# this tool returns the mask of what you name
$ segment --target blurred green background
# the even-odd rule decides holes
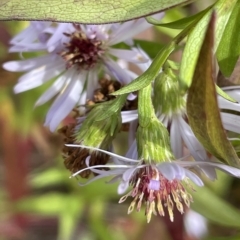
[[[51,103],[35,108],[34,103],[50,83],[25,93],[14,95],[12,89],[20,74],[10,73],[0,69],[0,240],[36,240],[41,239],[48,240],[52,239],[63,240],[154,240],[193,240],[202,239],[215,240],[226,239],[235,240],[240,239],[240,214],[239,210],[240,204],[240,181],[232,178],[222,173],[218,175],[219,180],[214,183],[206,182],[206,188],[195,188],[197,192],[191,192],[195,200],[191,207],[206,217],[207,233],[202,237],[196,237],[184,228],[184,219],[185,215],[181,215],[176,211],[174,223],[170,223],[168,217],[153,217],[151,222],[147,225],[143,210],[139,213],[127,214],[128,205],[130,200],[120,205],[118,201],[120,197],[116,194],[117,184],[106,184],[107,179],[95,182],[84,187],[78,185],[79,179],[69,179],[70,173],[65,169],[61,156],[62,138],[56,133],[50,133],[47,128],[43,127],[44,118]],[[1,64],[7,61],[21,58],[16,54],[8,54],[9,39],[26,27],[28,22],[13,22],[0,22],[0,58]],[[171,30],[164,28],[154,28],[139,36],[146,51],[153,57],[157,52],[158,46],[166,43],[169,39],[177,34],[177,30]],[[187,7],[168,11],[164,19],[166,23],[195,13],[209,5],[212,1],[200,1]],[[123,144],[127,135],[123,132],[115,142],[116,148],[123,153],[126,148]],[[200,230],[200,223],[194,224],[195,219],[190,219],[186,227],[194,232]],[[179,61],[181,57],[181,50],[173,55],[174,60]],[[34,57],[35,53],[24,55],[24,57]],[[149,44],[148,40],[153,40],[156,44]]]

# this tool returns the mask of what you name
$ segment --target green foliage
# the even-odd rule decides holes
[[[28,1],[26,0],[22,1],[16,0],[5,0],[0,2],[0,9],[1,13],[0,20],[41,20],[69,22],[88,23],[94,24],[95,23],[102,23],[119,22],[136,18],[148,15],[161,11],[163,11],[169,8],[185,4],[192,2],[194,0],[150,0],[122,0],[114,1],[116,0],[100,1],[89,0],[87,1],[81,0],[77,1],[73,0],[54,0],[37,2],[33,0]]]
[[[155,19],[152,17],[147,17],[146,20],[150,23],[156,26],[165,27],[163,28],[178,29],[183,29],[187,27],[194,22],[199,20],[208,12],[211,7],[209,7],[194,15],[189,17],[185,17],[176,21],[171,22],[167,23],[162,23],[162,21],[159,21]]]
[[[222,72],[226,77],[230,76],[235,66],[240,54],[240,22],[239,18],[240,14],[240,1],[238,1],[235,6],[230,17],[223,34],[217,50],[217,57],[219,64],[219,66]]]
[[[240,228],[240,221],[239,223],[240,215],[240,211],[229,204],[216,195],[215,193],[211,191],[205,186],[206,187],[201,188],[197,188],[196,191],[191,193],[193,197],[194,201],[191,205],[192,209],[200,213],[204,216],[209,220],[213,222],[224,226],[228,226]]]
[[[191,84],[192,79],[196,65],[200,50],[204,38],[208,23],[212,13],[213,8],[216,13],[217,18],[216,31],[215,38],[214,51],[216,50],[218,46],[231,13],[237,0],[218,0],[214,6],[207,11],[192,30],[187,39],[186,45],[184,49],[182,58],[181,62],[180,73],[180,82],[183,88],[187,89]]]

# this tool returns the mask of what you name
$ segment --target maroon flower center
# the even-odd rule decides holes
[[[66,62],[66,68],[68,69],[74,66],[78,66],[78,69],[83,69],[88,70],[94,67],[98,61],[99,61],[101,56],[104,52],[102,48],[101,49],[102,42],[95,38],[90,39],[87,36],[84,32],[79,25],[74,24],[75,31],[72,33],[64,33],[65,36],[69,37],[69,41],[68,43],[64,43],[65,47],[65,48],[60,54]]]

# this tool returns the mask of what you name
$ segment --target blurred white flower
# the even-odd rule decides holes
[[[188,236],[192,237],[195,239],[201,239],[206,235],[208,230],[207,225],[207,220],[200,214],[190,209],[186,212],[186,213],[184,217],[184,225]]]

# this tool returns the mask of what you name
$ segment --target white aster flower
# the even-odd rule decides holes
[[[184,204],[189,207],[192,198],[185,188],[186,185],[192,188],[190,181],[201,187],[205,185],[199,176],[190,169],[196,168],[197,172],[203,166],[207,166],[215,170],[215,168],[219,169],[235,177],[240,177],[240,169],[224,165],[224,164],[209,162],[201,162],[185,161],[182,159],[176,161],[156,163],[146,164],[144,160],[137,160],[125,157],[100,149],[79,145],[68,144],[67,147],[75,147],[86,148],[90,150],[97,151],[110,155],[112,158],[113,164],[89,166],[89,157],[85,159],[87,167],[78,171],[71,176],[74,177],[87,170],[91,170],[96,176],[84,183],[79,185],[85,185],[99,179],[106,177],[113,177],[109,182],[115,182],[119,180],[118,193],[123,194],[131,185],[132,189],[127,194],[120,199],[119,203],[124,202],[129,197],[133,198],[127,213],[131,213],[136,206],[136,211],[140,211],[142,204],[146,205],[146,211],[147,221],[149,222],[152,214],[165,215],[165,207],[172,222],[174,218],[173,211],[175,205],[182,214],[184,211]]]
[[[93,90],[97,88],[100,73],[107,73],[112,76],[123,85],[127,84],[135,78],[136,74],[128,70],[122,69],[115,59],[120,59],[137,64],[149,61],[141,53],[138,48],[122,49],[118,49],[111,46],[124,41],[131,45],[132,37],[151,26],[145,19],[140,19],[120,24],[98,25],[79,25],[67,23],[52,24],[44,23],[31,23],[30,27],[13,39],[12,44],[11,51],[24,52],[45,50],[47,54],[35,58],[18,61],[9,61],[2,66],[7,70],[15,72],[25,71],[26,73],[20,77],[14,89],[15,93],[23,92],[37,87],[54,78],[55,80],[51,87],[37,100],[36,105],[41,105],[57,95],[46,117],[45,125],[49,127],[51,131],[54,131],[58,125],[70,112],[76,104],[85,104],[87,99],[91,98]],[[162,13],[157,15],[161,19],[164,14]]]

